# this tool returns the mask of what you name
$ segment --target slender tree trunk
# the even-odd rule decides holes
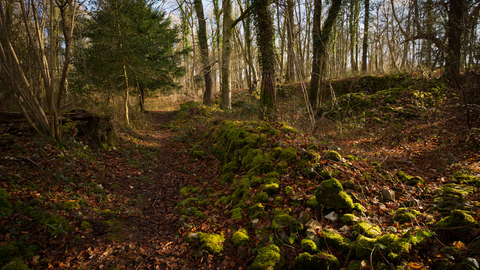
[[[342,2],[342,0],[332,0],[332,4],[328,12],[328,15],[322,30],[320,27],[321,0],[315,0],[314,5],[314,20],[312,33],[314,49],[313,52],[314,53],[313,57],[312,66],[311,83],[309,93],[309,98],[310,104],[313,110],[316,110],[319,104],[319,91],[321,78],[323,78],[325,70],[325,61],[326,51],[335,21],[339,13]]]
[[[232,13],[232,5],[231,0],[223,0],[223,14],[224,12],[223,21],[222,48],[221,80],[222,80],[221,86],[222,102],[222,109],[231,109],[231,104],[230,67],[232,44],[231,45],[232,27],[232,23],[233,21],[231,13]]]
[[[369,20],[370,16],[370,0],[364,0],[365,2],[365,10],[364,27],[364,31],[362,51],[362,72],[364,75],[367,71],[367,62],[368,42]]]
[[[127,70],[125,60],[123,62],[123,67],[125,83],[125,94],[124,103],[125,117],[126,125],[129,126],[129,112],[128,103],[129,95],[129,91],[128,86],[129,88],[128,81]]]
[[[460,74],[461,62],[461,36],[463,32],[462,24],[466,7],[466,0],[450,0],[449,3],[448,17],[449,17],[447,24],[447,35],[448,39],[446,64],[445,69],[445,73],[448,79],[452,80],[456,80]]]
[[[201,0],[194,0],[195,8],[197,14],[198,22],[198,36],[202,62],[203,66],[202,72],[204,75],[205,89],[203,97],[203,103],[208,106],[212,106],[213,104],[212,82],[211,73],[211,66],[209,62],[209,56],[208,43],[206,29],[206,21],[205,21],[203,5]]]
[[[295,78],[294,61],[295,57],[294,52],[294,14],[293,16],[294,5],[293,0],[287,0],[287,57],[286,76],[285,81],[288,83],[294,82]]]

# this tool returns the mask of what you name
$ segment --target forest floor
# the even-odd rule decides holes
[[[211,149],[215,139],[202,136],[207,129],[206,118],[215,123],[234,118],[235,113],[219,113],[200,107],[191,106],[179,118],[177,110],[152,111],[134,122],[131,128],[121,128],[114,147],[102,150],[86,138],[73,138],[60,142],[34,135],[23,129],[1,142],[0,163],[0,266],[27,265],[31,269],[247,269],[253,262],[261,246],[277,241],[252,234],[249,247],[236,247],[228,240],[238,228],[252,228],[248,221],[231,217],[231,205],[217,204],[221,197],[234,192],[228,184],[219,183],[222,162],[208,151],[203,156],[192,156],[192,150],[201,139],[203,149]],[[441,187],[448,184],[460,184],[451,177],[457,171],[479,178],[480,174],[480,153],[474,141],[478,134],[479,115],[472,109],[468,128],[465,111],[457,98],[450,96],[447,101],[435,106],[423,116],[379,125],[374,118],[348,123],[324,119],[316,124],[315,134],[296,133],[275,138],[300,148],[313,140],[321,149],[335,149],[344,156],[355,157],[341,162],[321,161],[322,166],[327,170],[335,170],[339,179],[353,179],[363,187],[353,189],[365,211],[364,218],[380,226],[382,231],[394,230],[400,238],[412,232],[418,239],[393,265],[384,253],[367,259],[354,259],[334,248],[328,248],[345,267],[352,261],[358,260],[360,269],[401,266],[405,269],[476,269],[480,255],[479,236],[480,198],[473,183],[467,191],[452,185],[451,191],[460,197],[458,208],[467,210],[476,223],[450,228],[437,228],[434,223],[449,215],[435,203]],[[226,238],[220,255],[208,252],[194,241],[186,241],[190,233],[222,233]],[[320,181],[318,177],[294,176],[296,164],[283,181],[304,197],[306,202]],[[324,214],[295,203],[280,191],[284,198],[280,205],[291,208],[291,215],[297,217],[305,211],[320,221],[323,227],[342,231],[343,222],[325,220]],[[296,236],[280,247],[286,259],[286,269],[291,267],[296,255],[304,250]],[[423,214],[404,224],[393,219],[396,211],[408,205]],[[395,176],[400,171],[426,181],[412,186],[384,179],[380,175]],[[203,216],[194,216],[180,211],[179,203],[193,196]],[[386,201],[380,195],[383,189],[396,191],[396,201]],[[346,229],[341,235],[355,240],[354,229]],[[273,211],[275,203],[269,200],[263,204]],[[182,194],[181,187],[189,187],[188,191]],[[257,190],[249,188],[251,195]]]

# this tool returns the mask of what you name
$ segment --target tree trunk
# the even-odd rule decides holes
[[[262,78],[260,100],[267,110],[267,114],[273,113],[276,98],[275,79],[275,63],[274,34],[273,23],[269,8],[270,1],[256,0],[254,4],[255,6],[255,11],[257,26],[257,43],[259,50],[259,60],[262,71]]]
[[[314,20],[312,34],[314,49],[313,54],[311,81],[309,93],[309,99],[312,110],[316,110],[319,104],[319,95],[320,81],[325,74],[325,57],[327,48],[335,21],[339,13],[342,2],[342,0],[332,0],[332,5],[329,10],[327,18],[323,27],[323,29],[320,29],[321,9],[321,0],[315,0],[314,5]]]
[[[230,70],[231,51],[232,21],[233,23],[232,14],[232,5],[231,0],[223,0],[223,10],[224,14],[223,21],[222,47],[221,70],[221,81],[222,79],[221,87],[222,103],[221,105],[222,109],[231,109],[231,101]]]
[[[364,75],[367,71],[367,62],[368,42],[369,20],[370,14],[370,0],[365,0],[365,9],[364,28],[364,33],[362,51],[362,72]]]
[[[204,74],[205,89],[203,97],[203,103],[208,106],[212,106],[213,104],[212,82],[211,73],[211,66],[209,63],[209,54],[207,37],[206,28],[206,21],[205,21],[203,5],[201,0],[194,0],[195,7],[197,15],[198,21],[198,37],[203,67],[202,73]]]
[[[463,31],[463,27],[462,25],[466,8],[466,0],[450,0],[449,3],[447,30],[448,43],[447,46],[447,53],[445,71],[446,77],[451,80],[456,80],[460,74],[461,62],[461,38]]]
[[[286,76],[285,80],[287,83],[291,83],[295,80],[294,61],[295,57],[294,52],[294,17],[293,13],[294,5],[293,0],[287,0],[287,57]]]

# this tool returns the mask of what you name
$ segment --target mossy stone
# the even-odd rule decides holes
[[[185,196],[188,196],[189,194],[190,189],[194,186],[189,185],[191,186],[186,186],[181,188],[179,192],[181,194]]]
[[[285,186],[285,194],[287,195],[291,195],[293,191],[293,188],[291,186],[287,186],[286,188]]]
[[[80,205],[77,201],[73,200],[69,200],[69,201],[63,203],[62,208],[63,209],[68,211],[72,211],[78,209],[80,209]]]
[[[235,247],[248,245],[249,241],[250,242],[248,234],[246,230],[244,229],[240,229],[232,235],[232,242]]]
[[[480,177],[476,177],[471,175],[464,174],[460,172],[455,172],[452,176],[452,178],[455,182],[460,183],[465,183],[478,187],[480,187]]]
[[[374,238],[370,238],[362,235],[358,235],[357,241],[354,246],[354,250],[357,258],[360,259],[369,259],[371,254],[373,250],[375,258],[378,254],[378,252],[379,248],[375,247],[377,243],[376,239]]]
[[[345,214],[340,220],[345,224],[353,224],[357,221],[358,217],[353,214]]]
[[[199,237],[200,243],[203,249],[204,249],[213,255],[217,255],[223,251],[224,250],[223,243],[225,240],[224,236],[219,234],[201,233],[200,232]]]
[[[240,208],[235,208],[230,211],[231,217],[232,219],[241,220],[242,218],[242,209]]]
[[[283,269],[285,264],[285,260],[279,248],[275,244],[270,244],[269,246],[263,247],[258,250],[258,253],[249,269],[252,270],[265,270],[269,269],[274,270],[278,270]]]
[[[342,236],[335,230],[331,229],[325,229],[321,231],[321,237],[324,238],[320,241],[320,245],[319,248],[325,249],[324,248],[332,247],[347,254],[351,247],[351,242],[349,239]]]
[[[86,221],[82,221],[80,225],[80,227],[83,231],[84,230],[91,228],[91,224],[90,223]]]
[[[281,206],[281,205],[283,198],[280,196],[278,196],[274,198],[273,204],[277,206]]]
[[[15,259],[16,258],[22,258],[27,260],[31,260],[34,254],[35,248],[35,246],[27,246],[24,242],[20,240],[15,240],[17,241],[12,241],[7,244],[4,244],[0,245],[0,265],[4,265],[10,261]]]
[[[253,202],[256,203],[264,203],[268,202],[268,198],[269,198],[268,194],[265,192],[257,192],[252,198]]]
[[[381,230],[379,227],[379,226],[369,223],[371,222],[365,221],[361,221],[354,225],[354,229],[359,233],[364,235],[368,237],[375,237],[381,234]]]
[[[264,217],[266,215],[265,208],[261,203],[257,203],[254,205],[249,207],[248,212],[248,216],[252,221],[252,219]]]
[[[0,270],[30,270],[30,269],[24,261],[20,258],[16,258],[10,261],[2,267],[1,266]]]
[[[282,159],[289,163],[292,163],[296,161],[297,155],[296,149],[292,147],[290,147],[286,149],[283,149],[281,155],[281,159]]]
[[[229,196],[222,196],[213,204],[216,206],[220,204],[225,204],[229,202],[230,198]]]
[[[312,255],[306,252],[297,255],[292,266],[293,269],[304,270],[328,269],[332,270],[336,270],[340,269],[340,263],[338,259],[333,255],[322,252]]]
[[[325,159],[333,161],[337,161],[338,162],[342,160],[342,159],[341,155],[337,152],[333,150],[325,150],[323,153],[323,155]]]
[[[316,210],[320,210],[320,205],[317,200],[316,197],[317,196],[312,196],[307,200],[306,205],[306,206],[312,209]]]
[[[353,210],[359,213],[364,213],[365,211],[364,207],[359,203],[354,203],[354,207]]]
[[[413,221],[415,218],[421,214],[419,211],[413,209],[405,208],[399,208],[396,212],[393,218],[393,220],[394,220],[400,223],[404,223]]]
[[[416,176],[412,176],[408,175],[402,171],[398,171],[397,174],[398,179],[406,184],[414,186],[415,185],[421,184],[425,185],[425,181],[420,177]]]
[[[274,167],[274,171],[280,174],[283,174],[287,171],[288,165],[286,162],[282,160],[283,161],[278,162],[276,166]]]
[[[269,194],[270,195],[272,195],[279,192],[280,188],[280,187],[278,183],[268,183],[270,184],[265,184],[263,187],[263,191]]]
[[[252,176],[250,182],[250,187],[254,187],[255,188],[259,186],[263,183],[263,179],[257,176]]]
[[[439,227],[447,228],[464,226],[469,225],[476,224],[476,222],[474,218],[469,214],[465,211],[459,210],[453,210],[450,214],[450,215],[437,222],[434,226]],[[458,230],[464,231],[468,231],[472,229],[473,228],[466,228],[464,229],[460,229]]]
[[[315,242],[309,239],[302,239],[301,243],[300,243],[303,250],[308,253],[313,255],[314,254],[318,253],[319,251]]]
[[[353,209],[354,205],[352,200],[350,196],[344,191],[342,185],[337,179],[333,178],[332,179],[324,181],[319,185],[315,192],[315,196],[319,204],[324,206],[326,209],[345,210],[349,211]]]

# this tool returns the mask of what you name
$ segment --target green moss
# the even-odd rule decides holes
[[[279,248],[273,244],[268,245],[270,246],[263,247],[258,250],[258,253],[249,269],[252,270],[265,270],[269,269],[274,270],[278,270],[283,269],[285,264],[285,260]]]
[[[250,241],[247,231],[244,229],[240,229],[232,235],[232,242],[236,247],[240,246],[244,246],[248,245]]]
[[[354,224],[355,222],[358,218],[359,217],[357,217],[353,214],[345,214],[340,220],[345,224]]]
[[[379,251],[379,247],[376,247],[377,242],[376,239],[367,237],[362,235],[359,235],[357,241],[354,245],[354,250],[357,258],[360,259],[369,259],[371,254],[373,250],[375,258],[378,255]]]
[[[0,219],[7,215],[8,215],[12,213],[12,208],[11,204],[8,200],[8,199],[10,196],[6,191],[5,189],[0,188]]]
[[[417,216],[421,214],[419,211],[413,209],[405,208],[399,208],[396,212],[393,218],[393,220],[397,221],[400,223],[404,223],[413,221]]]
[[[280,184],[280,182],[279,177],[280,179],[279,173],[275,172],[270,172],[268,173],[267,173],[264,179],[264,183],[268,184],[271,183],[275,183]]]
[[[417,176],[411,176],[406,174],[402,171],[398,171],[397,174],[398,179],[403,182],[409,185],[412,185],[425,184],[425,181],[421,178]]]
[[[281,156],[281,160],[282,159],[289,163],[292,163],[296,161],[297,155],[296,149],[292,147],[289,147],[289,148],[282,150]]]
[[[327,209],[332,209],[339,210],[343,209],[348,210],[352,210],[354,207],[353,201],[349,195],[343,191],[343,187],[337,179],[333,178],[332,179],[324,181],[319,185],[315,192],[316,198],[319,204],[324,206]]]
[[[275,158],[275,159],[280,157],[282,153],[283,149],[282,147],[276,147],[272,149],[272,157]]]
[[[264,191],[270,195],[272,195],[279,192],[280,188],[279,184],[275,183],[268,183],[270,184],[265,184],[263,187],[263,191]]]
[[[345,156],[345,159],[351,162],[353,162],[355,159],[356,158],[352,155],[349,155]]]
[[[250,187],[254,187],[255,188],[259,186],[263,183],[263,179],[257,176],[252,176],[254,177],[251,177],[250,183]]]
[[[6,244],[1,244],[0,247],[0,265],[4,265],[10,261],[15,259],[16,258],[22,258],[27,260],[31,260],[34,254],[36,247],[32,245],[31,246],[27,246],[24,242],[20,240],[15,240],[17,241],[12,241]]]
[[[233,173],[237,171],[238,171],[239,167],[236,161],[234,160],[230,162],[223,165],[220,170],[223,174],[229,173]]]
[[[201,159],[204,155],[206,153],[202,150],[201,145],[197,144],[193,146],[189,153],[193,157]]]
[[[287,186],[286,188],[285,186],[285,194],[287,195],[291,195],[293,191],[293,188],[291,186]]]
[[[325,252],[320,252],[314,255],[305,252],[297,255],[292,266],[293,269],[304,270],[327,269],[332,270],[336,270],[340,269],[340,263],[336,257],[330,254],[324,253]]]
[[[297,131],[295,129],[284,122],[281,122],[282,125],[281,130],[285,133],[297,133]]]
[[[447,228],[464,226],[473,224],[477,224],[474,218],[469,214],[465,211],[459,210],[453,210],[450,214],[450,216],[448,216],[439,221],[434,225],[437,227],[442,227]],[[465,232],[471,230],[471,228],[468,228],[464,229],[458,229]]]
[[[211,205],[211,200],[209,199],[204,199],[198,202],[199,207],[200,206],[205,207]]]
[[[286,173],[288,166],[288,165],[285,161],[281,161],[277,163],[277,164],[274,168],[274,172],[276,172],[280,174],[282,174]]]
[[[249,207],[248,212],[248,217],[249,217],[251,221],[252,219],[264,217],[266,214],[265,210],[263,209],[265,208],[261,203],[257,203],[254,205]]]
[[[213,255],[217,255],[221,253],[224,249],[223,243],[225,240],[224,236],[219,234],[201,233],[199,235],[199,240],[202,248],[206,250],[208,252]]]
[[[102,210],[100,213],[101,215],[105,217],[110,216],[116,215],[115,214],[115,212],[109,209],[104,209],[106,210]]]
[[[191,186],[186,186],[180,189],[179,193],[183,195],[184,196],[188,196],[189,194],[190,189],[194,186],[189,185]]]
[[[80,209],[80,205],[77,201],[73,200],[69,200],[71,201],[68,201],[62,204],[62,209],[69,211],[72,211],[76,209]]]
[[[315,242],[309,239],[302,239],[301,244],[302,249],[306,252],[313,255],[314,254],[318,253],[319,251]]]
[[[1,268],[0,269],[1,270],[30,270],[25,262],[20,258],[16,258],[10,261]]]
[[[480,187],[480,177],[476,177],[471,175],[464,174],[461,172],[456,172],[452,175],[452,179],[456,182],[462,184],[460,183],[464,183],[472,185],[478,187]]]
[[[256,203],[264,203],[268,202],[268,198],[269,198],[268,194],[265,192],[257,192],[252,198],[253,202]]]
[[[333,150],[325,150],[323,153],[324,158],[333,161],[341,161],[342,159],[341,155],[337,152]]]
[[[216,206],[220,204],[227,204],[229,202],[230,198],[229,196],[222,196],[213,204]]]
[[[280,196],[278,196],[274,198],[273,204],[277,206],[281,206],[283,198]]]
[[[353,210],[359,213],[364,213],[365,211],[364,207],[359,203],[354,203],[354,207]]]
[[[368,237],[375,237],[381,234],[381,231],[379,227],[370,223],[370,222],[365,221],[361,221],[354,225],[354,229],[359,233],[364,235]]]
[[[306,150],[307,148],[307,150],[318,151],[319,149],[318,145],[314,143],[308,143]]]
[[[82,221],[80,227],[83,231],[84,230],[91,228],[91,224],[90,223],[86,221]]]
[[[242,209],[240,208],[235,208],[230,211],[231,217],[232,219],[241,220],[242,218]]]
[[[320,210],[320,205],[317,200],[316,197],[317,196],[312,196],[307,200],[306,205],[306,206],[312,209],[316,210]]]
[[[332,229],[326,229],[322,230],[321,235],[322,239],[321,239],[319,248],[323,249],[326,248],[332,247],[338,250],[347,254],[349,251],[351,247],[351,241],[347,238],[342,237],[338,232]]]

